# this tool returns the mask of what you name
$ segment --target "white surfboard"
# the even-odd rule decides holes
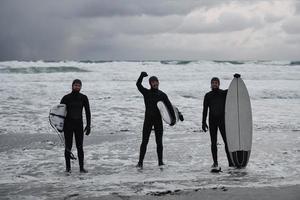
[[[68,150],[65,146],[65,142],[63,133],[64,123],[67,113],[66,105],[64,104],[58,104],[50,109],[49,118],[50,125],[54,128],[56,132],[61,141],[65,148],[65,151],[69,152],[70,159],[72,159],[76,160],[76,158],[69,148]]]
[[[49,119],[51,126],[57,130],[58,132],[62,132],[63,131],[64,123],[65,118],[67,113],[66,106],[65,104],[60,104],[51,108],[49,115]]]
[[[234,78],[230,84],[227,95],[226,99],[225,110],[225,117],[226,135],[228,147],[232,161],[236,167],[241,168],[245,167],[248,163],[251,151],[252,143],[252,115],[250,99],[246,86],[241,78]]]
[[[160,112],[162,118],[167,124],[171,124],[172,120],[170,113],[167,107],[164,102],[160,101],[157,104],[157,106]],[[177,107],[173,106],[173,107],[175,114],[176,120],[175,125],[178,122],[179,118],[179,111]]]

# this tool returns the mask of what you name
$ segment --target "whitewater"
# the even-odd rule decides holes
[[[125,195],[141,195],[167,191],[187,190],[203,188],[228,187],[254,187],[296,185],[300,182],[300,61],[79,61],[6,61],[0,63],[0,171],[0,198],[43,199],[93,197],[110,194]],[[240,73],[248,89],[251,100],[253,119],[253,145],[248,167],[240,170],[228,168],[223,143],[218,134],[218,151],[219,163],[223,170],[221,174],[211,174],[209,170],[212,163],[209,134],[201,131],[203,95],[210,90],[210,79],[216,75],[221,81],[221,89],[227,89],[234,73]],[[86,169],[90,170],[88,174],[80,174],[77,160],[72,162],[72,175],[65,175],[64,150],[59,139],[49,125],[48,116],[50,108],[60,102],[61,98],[71,90],[71,82],[78,77],[83,82],[82,93],[87,95],[90,102],[92,117],[92,130],[90,136],[85,136],[84,145]],[[158,168],[154,134],[151,135],[143,170],[139,172],[135,167],[138,160],[144,113],[144,101],[135,84],[141,71],[145,71],[150,75],[156,75],[160,80],[160,89],[166,93],[173,104],[182,111],[185,121],[172,127],[164,124],[164,159],[166,166],[162,169]],[[148,82],[146,78],[142,84],[148,88]],[[77,155],[74,143],[72,152]]]

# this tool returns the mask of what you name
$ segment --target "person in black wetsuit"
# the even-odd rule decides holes
[[[159,82],[157,77],[153,76],[149,78],[149,83],[152,89],[145,89],[142,85],[143,78],[149,75],[145,72],[141,72],[140,76],[135,84],[144,97],[144,101],[146,109],[145,111],[145,115],[143,127],[143,131],[142,142],[140,148],[140,152],[139,161],[137,165],[138,168],[143,168],[143,163],[144,157],[146,153],[147,146],[152,128],[154,126],[155,135],[157,147],[158,163],[159,167],[160,166],[164,165],[163,160],[163,144],[162,140],[163,134],[163,128],[162,119],[159,111],[157,105],[157,101],[163,101],[167,107],[170,112],[172,120],[171,127],[175,124],[176,120],[175,115],[172,104],[170,102],[166,94],[158,89]],[[183,120],[182,114],[181,119]]]
[[[228,149],[225,130],[225,104],[227,92],[229,90],[223,90],[219,89],[220,81],[216,76],[211,79],[211,91],[205,94],[203,105],[202,129],[206,133],[208,126],[206,122],[208,109],[209,109],[209,130],[210,134],[211,142],[211,150],[212,154],[213,162],[212,168],[218,168],[217,147],[217,132],[219,128],[219,130],[223,139],[225,145],[225,149],[229,166],[232,167],[234,166],[231,160],[230,155]],[[235,73],[234,77],[238,78],[240,75]]]
[[[72,147],[73,139],[73,134],[74,132],[78,155],[80,170],[81,173],[87,173],[87,170],[84,169],[84,158],[83,145],[84,131],[88,136],[90,134],[91,116],[90,110],[89,101],[86,95],[80,93],[81,88],[82,84],[79,79],[75,79],[72,84],[72,92],[64,96],[61,101],[61,104],[66,104],[67,109],[67,113],[64,124],[65,150],[66,172],[71,172],[71,168],[70,159],[71,158],[70,153]],[[87,125],[83,131],[83,122],[82,115],[83,107],[85,108],[86,117]]]

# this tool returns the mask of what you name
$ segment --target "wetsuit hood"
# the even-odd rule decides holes
[[[151,76],[149,79],[149,84],[151,84],[151,82],[155,81],[159,82],[158,78],[155,76]]]
[[[80,91],[72,90],[71,94],[74,95],[76,95],[80,93]]]
[[[217,81],[220,85],[220,81],[218,77],[214,77],[211,79],[211,84],[213,81]]]
[[[82,85],[82,84],[81,80],[78,79],[75,79],[74,81],[73,79],[72,86],[75,84],[79,84]]]

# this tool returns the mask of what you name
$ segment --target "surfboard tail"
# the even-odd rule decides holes
[[[250,150],[248,151],[240,151],[230,152],[230,156],[232,161],[233,162],[235,167],[239,168],[243,168],[247,166],[251,152]]]

